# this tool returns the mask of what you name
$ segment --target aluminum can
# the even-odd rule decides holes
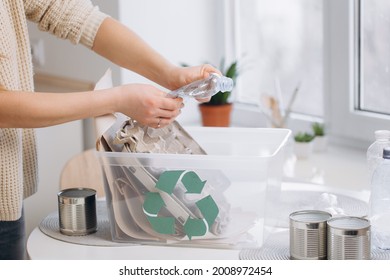
[[[325,211],[313,210],[302,210],[290,214],[290,259],[299,260],[323,260],[327,258],[327,220],[331,218],[331,214]]]
[[[328,239],[328,254],[327,258],[331,260],[364,260],[371,259],[371,233],[369,220],[360,217],[345,216],[341,217],[335,217],[327,221]]]
[[[71,188],[69,189],[65,189],[58,193],[59,229],[60,227],[60,232],[66,235],[77,236],[86,235],[97,231],[96,203],[96,191],[88,188]]]

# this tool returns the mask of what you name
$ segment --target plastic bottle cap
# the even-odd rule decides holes
[[[390,147],[385,147],[383,150],[383,158],[386,159],[390,159]]]
[[[376,130],[375,133],[375,138],[378,139],[389,139],[390,137],[390,131],[388,130]]]
[[[220,78],[220,84],[219,82],[220,91],[223,92],[231,91],[233,89],[234,83],[232,79],[228,77],[223,76],[221,77]]]

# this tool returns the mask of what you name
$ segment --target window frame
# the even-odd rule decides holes
[[[352,147],[365,148],[374,139],[374,130],[383,129],[389,124],[390,116],[386,115],[359,110],[357,101],[359,86],[359,66],[358,23],[356,15],[359,0],[348,0],[344,1],[334,0],[323,0],[324,14],[323,30],[324,34],[324,86],[323,93],[324,115],[323,119],[299,114],[292,114],[288,125],[293,131],[308,128],[313,121],[325,122],[332,143],[347,144]],[[225,18],[225,33],[226,57],[230,59],[238,59],[240,52],[240,42],[234,39],[239,38],[239,0],[229,0],[224,2]],[[238,77],[235,97],[235,102],[238,106],[238,111],[257,111],[254,105],[241,104],[238,97],[241,89],[240,81]]]
[[[328,50],[327,54],[328,62],[325,66],[327,70],[326,84],[330,93],[330,99],[328,108],[329,116],[329,120],[332,125],[332,135],[338,140],[352,144],[355,143],[360,146],[367,147],[368,143],[373,141],[374,137],[374,131],[380,129],[385,129],[389,124],[390,116],[382,114],[359,110],[358,107],[358,102],[360,87],[360,63],[359,42],[360,36],[358,26],[358,17],[354,17],[358,11],[358,0],[339,1],[335,0],[327,1],[327,24],[326,41],[328,45],[326,49]]]

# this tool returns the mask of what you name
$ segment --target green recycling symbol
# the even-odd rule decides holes
[[[191,240],[193,236],[203,236],[208,232],[218,215],[219,211],[218,207],[212,197],[209,195],[195,202],[203,218],[196,218],[188,217],[184,224],[184,231],[190,240]],[[180,179],[186,190],[186,194],[201,194],[206,182],[201,180],[195,172],[182,170],[175,170],[173,171],[166,171],[161,174],[157,182],[155,187],[159,190],[171,195]],[[162,234],[175,234],[175,217],[164,217],[158,216],[159,212],[166,205],[159,192],[150,192],[146,194],[143,206],[143,210],[146,215],[148,220],[155,231]]]

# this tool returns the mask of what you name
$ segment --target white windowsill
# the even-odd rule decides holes
[[[290,154],[285,162],[284,171],[284,177],[283,181],[302,182],[321,185],[342,190],[365,193],[366,197],[369,192],[369,180],[366,162],[366,154],[365,150],[332,144],[328,146],[327,151],[321,152],[313,152],[307,159],[298,159],[294,154]]]

